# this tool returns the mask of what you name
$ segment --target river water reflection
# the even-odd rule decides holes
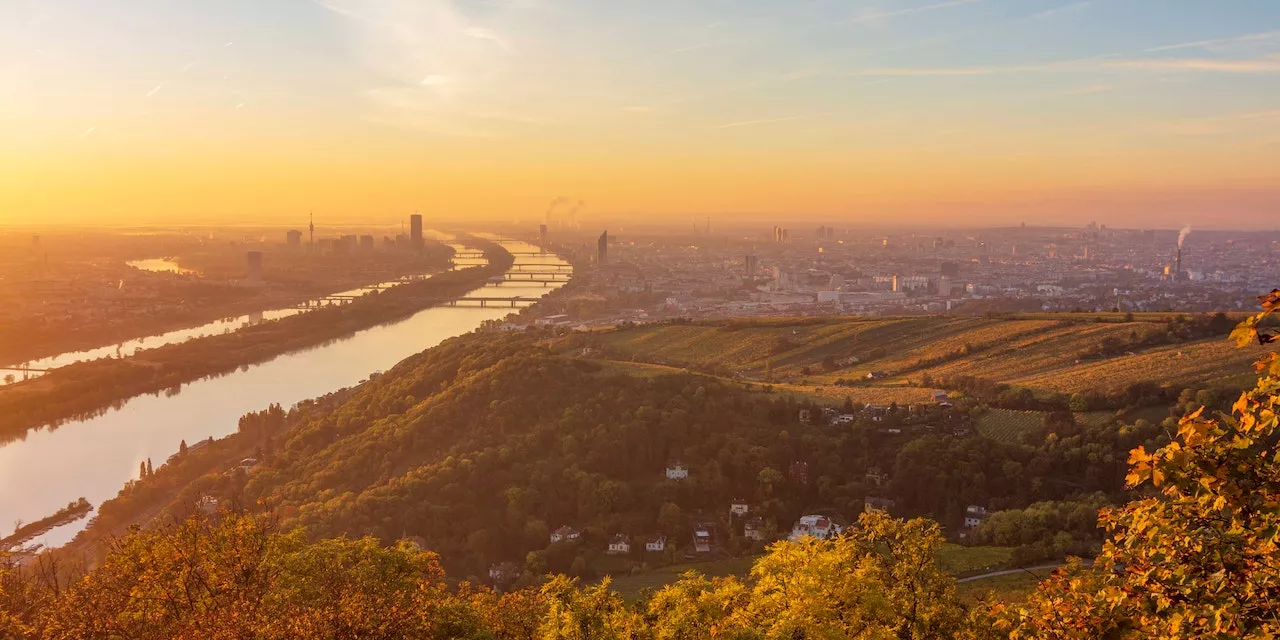
[[[184,385],[180,393],[140,396],[101,416],[62,425],[56,429],[30,432],[24,439],[0,445],[0,523],[12,523],[17,519],[34,521],[83,496],[96,506],[115,496],[124,483],[136,476],[140,463],[150,458],[157,467],[178,449],[180,441],[194,442],[235,432],[240,415],[277,403],[286,406],[358,383],[374,371],[389,369],[404,358],[479,327],[484,321],[504,318],[512,309],[504,305],[483,308],[470,306],[428,308],[402,321],[367,329],[341,340],[284,356],[225,375]],[[476,289],[470,295],[539,298],[559,286],[510,282]],[[54,547],[67,542],[86,524],[84,520],[55,529],[35,541]],[[516,256],[516,269],[523,261],[538,264],[564,261],[548,256]],[[537,248],[524,243],[503,242],[513,252],[534,252]]]

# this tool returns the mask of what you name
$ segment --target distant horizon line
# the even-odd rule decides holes
[[[827,219],[793,220],[780,224],[763,221],[756,223],[738,223],[717,227],[713,219],[711,231],[690,231],[691,223],[680,224],[662,221],[621,223],[615,220],[600,224],[582,225],[577,229],[551,229],[571,233],[592,234],[592,230],[635,229],[696,236],[716,236],[732,231],[770,230],[775,226],[798,231],[824,226],[837,226],[839,231],[854,229],[862,231],[936,231],[1073,230],[1086,230],[1090,224],[1035,224],[943,225],[927,222],[892,224],[865,222],[843,222]],[[175,223],[146,222],[114,223],[69,222],[13,223],[0,223],[0,234],[9,231],[62,231],[73,229],[84,231],[127,231],[245,229],[278,230],[305,230],[309,225],[277,222],[240,221],[223,223],[209,222]],[[1280,227],[1243,227],[1203,225],[1148,226],[1116,226],[1099,223],[1097,228],[1118,231],[1152,231],[1178,233],[1183,227],[1191,226],[1196,233],[1206,232],[1280,233]],[[479,223],[448,219],[435,220],[425,219],[424,224],[431,226],[465,230],[526,230],[530,233],[536,233],[541,222],[519,223]],[[347,218],[321,223],[317,228],[342,229],[361,228],[392,229],[401,226],[398,221]]]

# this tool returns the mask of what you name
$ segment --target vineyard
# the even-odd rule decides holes
[[[911,402],[926,398],[929,390],[916,386],[926,375],[936,380],[966,376],[991,380],[1044,392],[1115,392],[1141,382],[1189,386],[1230,384],[1249,377],[1257,348],[1238,349],[1224,337],[1181,341],[1144,348],[1136,346],[1111,357],[1093,356],[1103,344],[1137,345],[1139,336],[1165,334],[1167,314],[1142,314],[1129,322],[1121,315],[1038,314],[1013,318],[925,317],[882,319],[833,319],[657,325],[603,332],[591,336],[607,358],[716,372],[720,376],[805,388],[806,393],[838,399],[850,397],[859,402]]]
[[[1041,429],[1043,425],[1045,412],[1037,411],[1020,411],[994,408],[986,411],[976,422],[975,427],[980,434],[990,439],[1003,442],[1017,442],[1023,434]]]

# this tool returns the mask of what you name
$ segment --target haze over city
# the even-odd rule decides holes
[[[59,0],[8,0],[0,15],[0,224],[301,224],[308,209],[329,221],[397,221],[417,209],[431,222],[480,220],[534,223],[557,196],[583,202],[579,219],[595,223],[682,223],[689,215],[742,223],[838,218],[844,226],[896,224],[943,226],[1106,222],[1115,227],[1274,228],[1280,178],[1280,4],[1271,1],[1093,0],[663,1],[632,3],[573,0],[303,0],[206,2]]]

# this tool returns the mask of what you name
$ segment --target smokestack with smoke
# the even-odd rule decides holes
[[[551,224],[552,220],[552,215],[557,207],[568,202],[567,198],[563,196],[559,196],[552,200],[547,209],[544,215],[544,224]]]
[[[1183,227],[1179,232],[1175,265],[1175,270],[1173,276],[1173,281],[1181,281],[1182,277],[1182,270],[1181,266],[1183,246],[1186,238],[1193,231],[1189,225]]]

